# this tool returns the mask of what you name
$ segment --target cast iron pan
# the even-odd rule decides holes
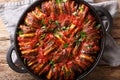
[[[21,56],[18,43],[17,39],[17,35],[16,33],[18,30],[18,26],[23,23],[24,19],[25,15],[26,17],[27,12],[28,12],[34,9],[35,6],[39,5],[46,0],[40,0],[33,3],[33,4],[29,6],[27,10],[24,12],[19,21],[16,27],[14,38],[14,44],[13,42],[9,49],[7,55],[7,60],[8,64],[10,67],[11,68],[15,71],[21,73],[29,73],[38,80],[43,80],[43,78],[33,73],[33,71],[28,68],[26,64],[25,65],[22,57],[21,59]],[[87,5],[89,7],[90,11],[94,16],[98,22],[102,25],[102,33],[100,33],[104,36],[102,36],[100,45],[101,49],[99,53],[98,54],[97,58],[93,65],[90,67],[82,74],[77,78],[76,79],[76,80],[80,80],[82,79],[87,75],[95,68],[99,61],[102,55],[104,49],[105,39],[105,34],[106,32],[110,32],[112,27],[112,18],[108,11],[104,8],[100,7],[94,6],[89,5],[88,3],[82,0],[74,0],[77,2],[75,3],[82,4],[80,3]],[[15,65],[17,64],[13,63],[12,56],[12,51],[15,50],[17,56],[19,61],[19,63],[17,63],[21,66]],[[103,24],[102,20],[107,20],[107,24],[105,27]]]

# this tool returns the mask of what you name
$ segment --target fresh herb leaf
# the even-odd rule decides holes
[[[82,37],[86,37],[86,33],[82,31],[80,32],[81,36]]]
[[[38,42],[35,46],[35,48],[39,46],[41,44],[39,43]]]
[[[76,11],[72,14],[75,16],[78,16],[77,12]]]
[[[65,70],[65,68],[66,67],[62,66],[61,70]]]
[[[69,71],[67,71],[66,74],[66,76],[70,76],[71,72]]]
[[[60,2],[60,0],[56,0],[56,3],[59,4]]]
[[[85,23],[86,23],[90,20],[88,18],[85,18]]]
[[[44,25],[40,28],[43,29],[47,28],[46,27],[46,25]]]
[[[89,49],[93,47],[92,45],[91,45],[85,46]]]
[[[80,6],[79,9],[82,13],[84,10],[82,7],[83,6]]]
[[[56,3],[59,4],[61,2],[66,2],[68,0],[56,0]]]
[[[62,37],[61,33],[60,35],[59,33],[59,37]]]
[[[58,27],[59,25],[59,21],[56,20],[55,23]]]
[[[80,41],[78,40],[74,43],[79,44]]]
[[[96,29],[100,29],[101,25],[102,24],[98,24],[96,27]]]
[[[58,30],[56,29],[54,29],[53,33],[56,34]]]
[[[40,40],[43,40],[46,36],[46,34],[42,34],[40,38]]]
[[[68,43],[66,43],[65,45],[64,43],[64,48],[67,48],[68,47]]]
[[[69,28],[65,26],[64,26],[60,29],[63,30],[68,30]]]
[[[54,63],[51,59],[49,63],[52,67],[54,67]]]
[[[81,38],[80,36],[79,41],[82,41],[83,39],[83,38],[87,37],[86,33],[82,31],[80,32]]]
[[[44,25],[44,19],[42,17],[42,21],[41,19],[39,23],[43,25]]]
[[[62,0],[62,2],[66,2],[68,0]]]
[[[26,64],[26,60],[27,61],[25,58],[23,62]]]
[[[78,39],[79,40],[75,41],[76,46],[79,46],[80,45],[82,40],[80,39],[82,38]]]
[[[23,33],[23,31],[21,30],[17,32],[18,35],[22,35]]]
[[[49,20],[49,24],[53,23],[52,22],[52,20]]]
[[[80,41],[84,40],[83,39],[82,36],[79,40]]]

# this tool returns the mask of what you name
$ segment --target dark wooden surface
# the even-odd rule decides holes
[[[32,76],[26,73],[27,74],[23,74],[17,73],[10,69],[6,61],[6,54],[8,49],[10,45],[9,35],[5,27],[5,26],[1,20],[0,18],[0,80],[35,80]],[[120,80],[120,66],[116,67],[112,67],[104,65],[99,65],[84,79],[87,80]],[[112,35],[119,45],[120,45],[120,10],[119,12],[119,16],[118,14],[116,18],[114,18],[114,23],[113,28],[111,33]],[[11,1],[13,0],[0,0],[0,2],[6,2]],[[102,1],[106,1],[104,0],[94,0],[97,2]],[[12,1],[16,1],[18,0],[14,0]],[[119,5],[120,3],[120,2],[118,3]]]

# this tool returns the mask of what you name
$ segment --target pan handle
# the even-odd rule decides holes
[[[103,21],[104,26],[107,32],[110,33],[111,29],[112,31],[113,20],[111,15],[108,11],[108,10],[105,9],[105,8],[97,6],[94,6],[94,7],[98,13],[98,14],[101,19],[101,21]]]
[[[7,53],[6,59],[7,57],[7,62],[10,68],[15,71],[19,73],[26,73],[28,72],[24,69],[26,68],[23,68],[23,67],[19,65],[19,66],[14,63],[12,59],[12,53],[14,49],[15,51],[14,46],[14,44],[11,44],[11,45]],[[19,62],[19,64],[20,64],[20,63]]]

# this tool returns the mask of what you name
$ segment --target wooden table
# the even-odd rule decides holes
[[[5,27],[5,26],[1,20],[0,18],[0,80],[35,80],[32,76],[26,73],[24,74],[17,73],[12,70],[8,67],[8,65],[6,61],[6,54],[8,49],[10,45],[9,35]],[[92,73],[91,73],[87,76],[85,80],[120,80],[120,67],[112,67],[104,65],[100,65],[102,66],[97,66]],[[119,45],[120,45],[120,12],[119,10],[119,15],[115,18],[114,19],[114,25],[113,29],[111,33],[112,35]],[[0,2],[16,1],[19,1],[17,0],[0,0]],[[106,1],[104,0],[94,0],[97,2],[102,1]],[[120,2],[119,3],[120,5]]]

